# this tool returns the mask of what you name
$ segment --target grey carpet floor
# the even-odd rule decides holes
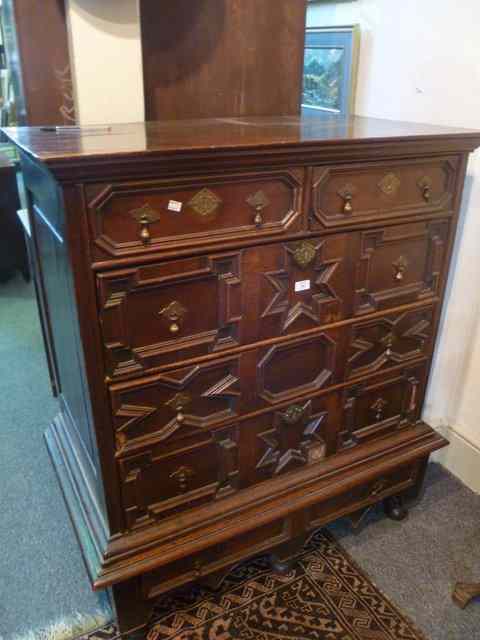
[[[89,616],[106,607],[105,599],[91,593],[74,534],[43,441],[43,432],[55,412],[55,403],[51,396],[32,288],[19,279],[0,286],[0,640],[12,640],[33,630],[32,640],[43,637],[36,631],[79,614]],[[400,524],[386,520],[379,509],[373,512],[360,532],[354,535],[343,520],[331,525],[332,532],[381,590],[432,640],[480,640],[480,602],[475,603],[463,612],[452,604],[450,594],[456,580],[480,580],[480,496],[474,494],[439,466],[432,463],[428,469],[425,493],[421,501],[410,508],[409,518]]]
[[[105,607],[105,600],[91,592],[84,567],[43,439],[43,432],[56,412],[56,404],[51,395],[38,318],[34,298],[33,287],[19,278],[0,284],[0,639],[10,640],[34,630],[38,631],[62,620],[71,620],[79,614],[93,615]]]

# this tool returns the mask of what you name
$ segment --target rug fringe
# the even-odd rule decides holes
[[[22,634],[13,636],[10,640],[72,640],[77,637],[94,631],[100,627],[108,625],[111,621],[111,613],[106,611],[98,610],[95,614],[87,615],[79,613],[72,616],[60,619],[47,627],[40,629],[30,630]],[[0,640],[6,640],[1,635]]]

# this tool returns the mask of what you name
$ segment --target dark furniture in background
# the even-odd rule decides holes
[[[7,280],[14,275],[18,269],[27,281],[30,276],[28,258],[22,227],[17,217],[17,211],[20,205],[18,196],[15,164],[7,158],[0,154],[0,282]]]
[[[204,117],[294,115],[299,114],[303,67],[303,45],[305,36],[306,0],[180,0],[159,4],[157,0],[141,0],[140,5],[146,116],[147,120],[179,119]]]
[[[480,144],[480,133],[359,118],[347,120],[279,117],[206,120],[113,126],[110,132],[55,134],[33,129],[8,130],[9,137],[21,147],[33,234],[50,322],[61,409],[46,438],[95,589],[111,588],[122,631],[145,624],[157,595],[198,578],[215,585],[231,565],[269,549],[277,571],[288,569],[287,557],[314,529],[349,513],[354,521],[375,503],[384,501],[388,516],[400,520],[406,513],[402,498],[419,494],[429,454],[447,442],[420,419],[455,234],[468,154]]]
[[[32,125],[67,125],[75,122],[75,113],[64,0],[43,0],[37,3],[30,0],[4,0],[1,9],[3,19],[7,65],[12,74],[18,123]]]

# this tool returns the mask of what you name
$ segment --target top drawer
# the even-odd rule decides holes
[[[444,215],[451,212],[456,183],[458,160],[454,157],[402,161],[320,167],[314,167],[312,203],[312,228],[337,227],[359,223],[371,222],[420,215]]]
[[[106,259],[148,253],[177,253],[184,248],[223,245],[227,241],[277,236],[300,231],[302,227],[302,209],[304,169],[289,169],[279,171],[231,174],[149,181],[94,185],[86,186],[86,192],[91,232],[95,248],[95,259]]]

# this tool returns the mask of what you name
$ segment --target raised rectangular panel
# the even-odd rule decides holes
[[[384,220],[425,215],[447,215],[452,213],[456,185],[458,161],[456,157],[425,159],[402,160],[394,162],[367,163],[314,168],[312,195],[312,228],[337,227],[350,226],[357,223],[368,222],[380,223]]]
[[[210,247],[231,240],[261,238],[299,231],[302,225],[303,169],[286,169],[266,172],[223,174],[219,175],[136,182],[120,182],[86,187],[86,198],[96,259],[104,259],[155,252],[161,253],[186,247]]]

